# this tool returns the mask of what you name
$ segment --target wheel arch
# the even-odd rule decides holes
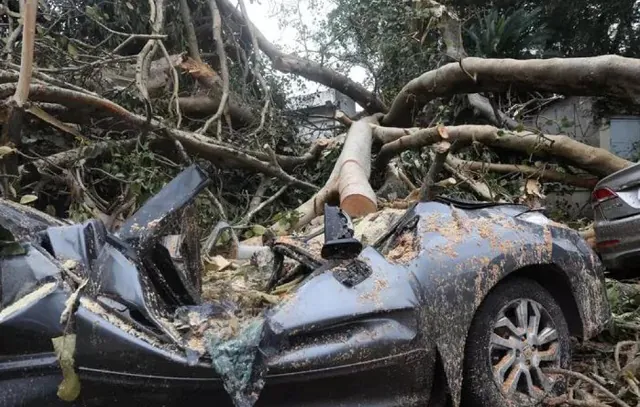
[[[570,334],[575,337],[582,337],[584,332],[584,325],[572,287],[570,280],[564,270],[554,264],[535,264],[533,265],[528,265],[513,271],[500,280],[492,289],[515,278],[527,278],[535,281],[548,291],[560,307],[564,315],[568,325]]]

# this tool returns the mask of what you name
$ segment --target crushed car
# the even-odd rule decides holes
[[[598,334],[611,320],[600,259],[575,231],[552,222],[541,213],[519,205],[474,203],[441,198],[411,205],[409,210],[375,214],[353,221],[336,207],[326,206],[322,232],[301,236],[267,236],[251,256],[251,267],[224,268],[204,274],[193,200],[208,184],[208,175],[195,165],[184,170],[112,234],[99,219],[76,225],[9,201],[0,201],[0,229],[2,233],[0,335],[0,406],[61,405],[157,405],[278,406],[405,406],[472,405],[477,406],[534,405],[547,395],[562,390],[563,378],[546,372],[545,368],[566,368],[570,361],[570,336],[586,339]]]

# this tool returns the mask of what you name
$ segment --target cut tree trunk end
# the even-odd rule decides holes
[[[299,216],[297,222],[293,227],[294,230],[299,229],[318,216],[323,214],[324,204],[335,200],[339,201],[341,208],[350,216],[354,218],[364,216],[377,210],[377,200],[376,195],[369,182],[371,171],[371,152],[373,137],[373,129],[371,124],[377,124],[380,115],[373,115],[353,123],[349,130],[341,153],[327,182],[322,189],[296,210]],[[280,224],[276,223],[271,228],[278,233],[287,232]]]

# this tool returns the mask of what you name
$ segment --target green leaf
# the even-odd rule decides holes
[[[69,42],[67,45],[67,51],[73,58],[77,57],[79,53],[77,48],[74,46],[72,42]]]
[[[34,195],[23,195],[20,200],[20,204],[25,205],[34,202],[38,199],[38,197]]]
[[[95,7],[91,6],[86,6],[85,11],[86,14],[90,17],[97,20],[100,20],[100,17],[99,13]]]
[[[58,388],[57,396],[61,399],[70,402],[76,400],[80,393],[81,386],[79,378],[74,369],[74,356],[76,345],[76,334],[70,334],[52,339],[54,350],[63,374],[63,379]]]
[[[8,146],[0,146],[0,158],[4,157],[6,155],[11,153],[15,151],[15,149]]]
[[[248,239],[254,236],[252,231],[251,230],[247,230],[243,235],[246,239]]]
[[[131,3],[127,2],[126,1],[126,5],[130,10],[134,10],[134,6]]]
[[[52,216],[56,216],[56,210],[54,206],[50,204],[46,206],[45,211],[47,213]]]
[[[252,227],[252,231],[255,236],[263,236],[267,229],[263,226],[259,225],[255,225]]]
[[[18,256],[21,255],[26,254],[26,250],[20,243],[16,242],[10,242],[2,241],[0,244],[0,257]]]
[[[497,136],[499,137],[503,137],[505,134],[506,133],[502,130],[498,130],[497,132]]]

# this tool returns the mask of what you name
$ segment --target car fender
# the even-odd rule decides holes
[[[465,347],[468,331],[476,311],[488,293],[504,279],[523,269],[544,265],[553,267],[565,278],[576,301],[583,328],[582,336],[589,337],[598,332],[608,320],[610,314],[604,286],[603,268],[597,257],[576,232],[570,229],[549,224],[541,225],[521,220],[500,210],[489,208],[467,211],[436,203],[426,203],[415,207],[419,220],[414,229],[404,233],[415,233],[421,243],[414,258],[404,262],[404,266],[413,272],[422,286],[424,304],[421,308],[424,341],[436,347],[442,362],[454,405],[460,405]],[[394,247],[386,256],[393,260]]]

